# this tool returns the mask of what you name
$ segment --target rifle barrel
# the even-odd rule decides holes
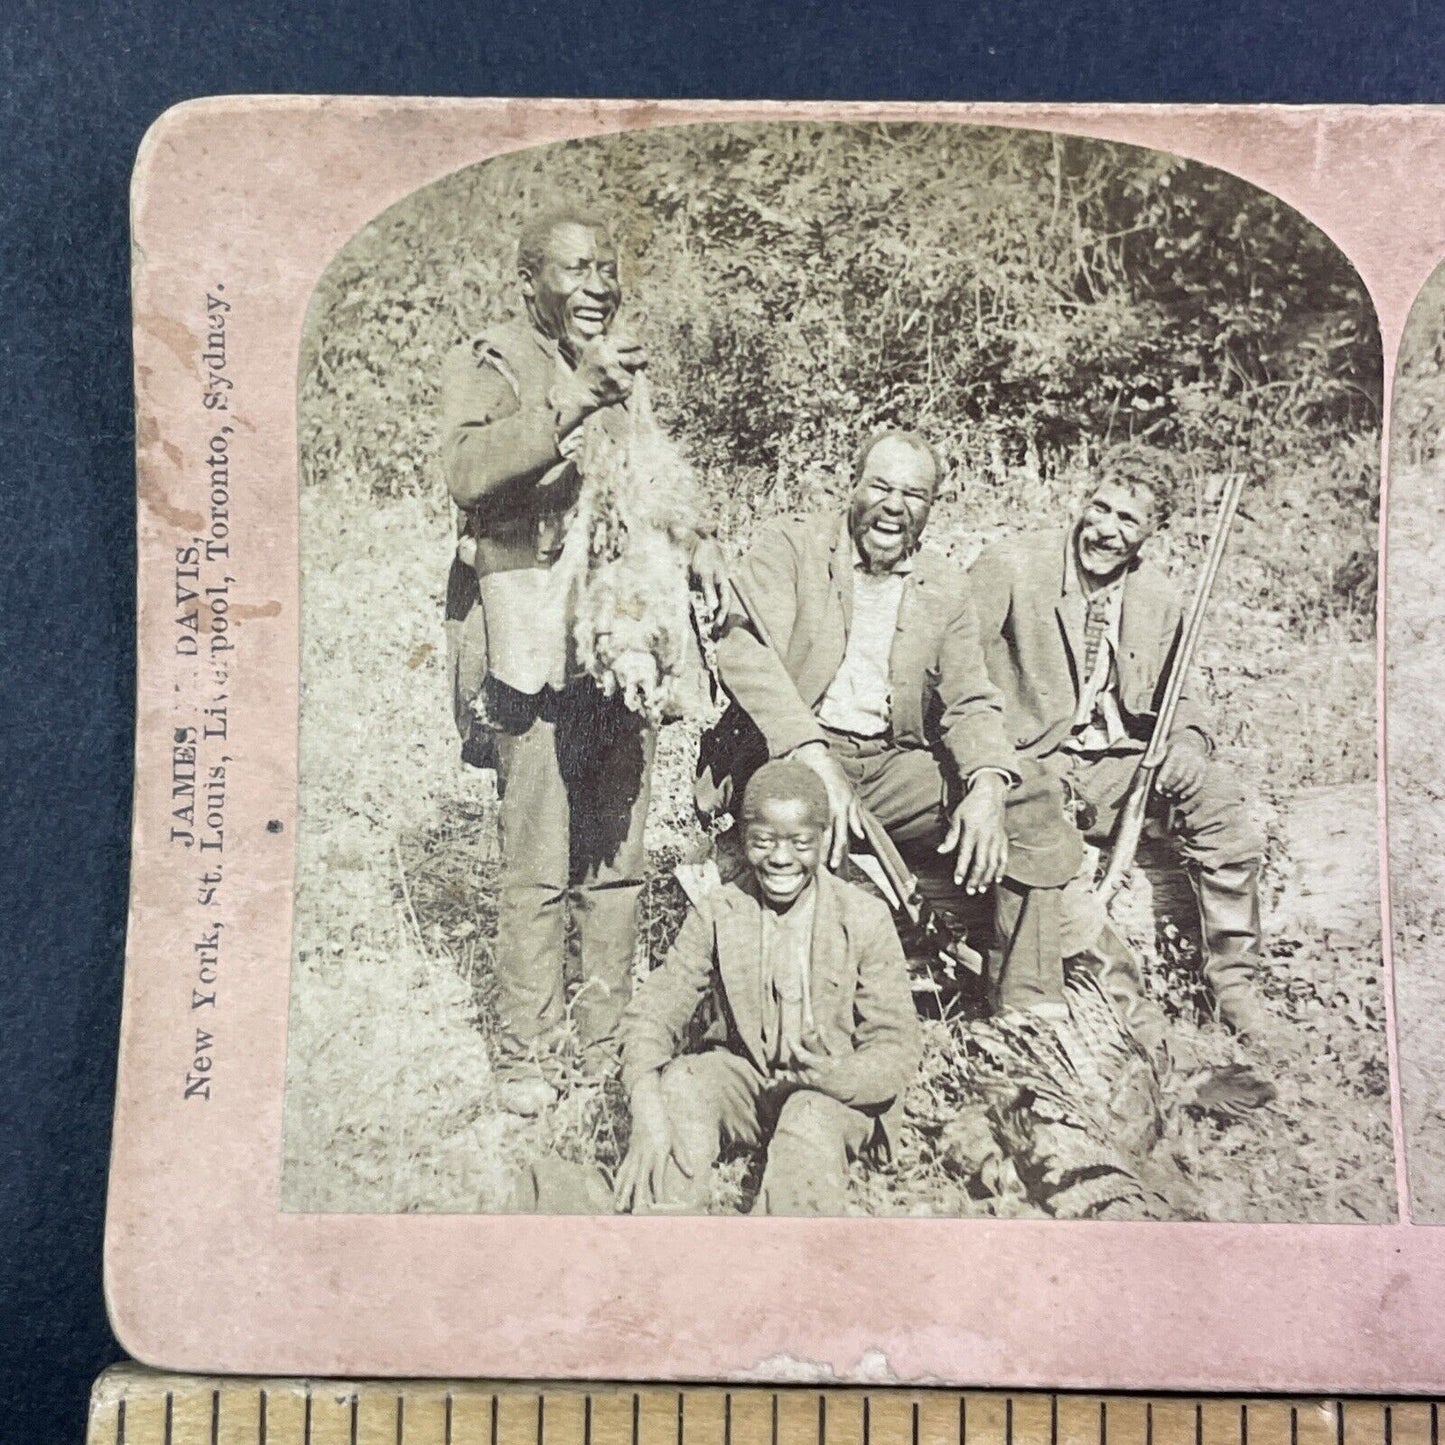
[[[1201,571],[1179,647],[1148,747],[1141,761],[1140,770],[1153,773],[1162,764],[1187,675],[1201,634],[1208,602],[1224,552],[1227,539],[1246,479],[1243,473],[1235,473],[1228,480],[1205,563]]]
[[[1117,891],[1134,860],[1155,776],[1163,761],[1189,668],[1201,634],[1204,617],[1228,536],[1246,479],[1242,473],[1233,473],[1228,480],[1210,546],[1196,588],[1151,736],[1116,824],[1109,863],[1096,892],[1106,905]]]

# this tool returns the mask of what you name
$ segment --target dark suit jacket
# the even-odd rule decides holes
[[[447,583],[446,607],[455,709],[464,738],[470,729],[469,706],[489,668],[521,691],[534,692],[556,672],[566,650],[563,602],[546,587],[546,576],[560,548],[566,514],[576,501],[581,481],[577,468],[558,449],[551,393],[571,375],[555,344],[523,318],[504,323],[455,348],[445,359],[442,382],[441,452],[448,488],[462,515],[461,531],[475,551],[474,563],[455,556]],[[622,405],[599,409],[583,424],[620,433],[627,413]]]
[[[1072,537],[1072,528],[1010,538],[986,548],[970,570],[989,671],[1002,694],[1008,734],[1022,757],[1040,759],[1052,753],[1069,737],[1081,690],[1086,602],[1081,590],[1065,591],[1066,561]],[[1129,735],[1122,748],[1140,752],[1147,744],[1182,630],[1182,602],[1176,587],[1161,570],[1141,558],[1124,577],[1117,662],[1122,720]],[[1185,692],[1176,716],[1174,732],[1193,727],[1209,741],[1200,712]]]
[[[814,711],[843,660],[851,617],[854,549],[845,518],[834,512],[798,520],[781,520],[764,528],[738,567],[736,575],[776,652],[740,621],[727,627],[717,647],[717,667],[724,688],[760,731],[770,757],[825,737]],[[890,662],[893,737],[900,746],[926,748],[942,744],[963,778],[985,766],[1016,773],[1018,761],[1004,734],[1001,695],[988,674],[969,583],[963,572],[941,556],[921,550],[906,581]]]
[[[811,991],[818,1046],[832,1061],[823,1078],[824,1091],[846,1104],[881,1117],[891,1148],[896,1145],[904,1094],[921,1061],[921,1035],[903,951],[885,903],[822,870],[818,876],[811,951]],[[764,1075],[770,1071],[763,1050],[761,1000],[761,909],[755,882],[749,874],[744,884],[721,885],[690,911],[665,962],[638,986],[619,1026],[623,1081],[629,1093],[640,1077],[672,1061],[699,1006],[711,993],[713,1021],[704,1038],[704,1047],[725,1047],[749,1059]]]

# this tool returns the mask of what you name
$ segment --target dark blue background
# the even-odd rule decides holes
[[[1222,0],[1206,5],[999,0],[911,5],[713,0],[703,6],[402,0],[252,6],[188,0],[131,0],[106,6],[12,1],[0,23],[0,725],[0,1111],[0,1396],[17,1441],[79,1439],[89,1381],[116,1354],[100,1296],[100,1243],[123,947],[133,714],[134,520],[126,195],[131,162],[144,128],[171,103],[211,92],[278,92],[941,99],[1445,101],[1445,9],[1434,0],[1333,4]]]

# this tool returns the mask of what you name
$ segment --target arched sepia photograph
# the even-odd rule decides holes
[[[392,205],[337,253],[309,304],[297,383],[301,503],[301,789],[281,1202],[287,1211],[763,1214],[1380,1223],[1396,1217],[1377,856],[1375,642],[1382,370],[1376,318],[1363,282],[1328,237],[1279,199],[1220,170],[1142,147],[972,124],[771,123],[678,126],[536,147],[460,170]]]
[[[1389,572],[1386,642],[1386,693],[1390,869],[1402,1113],[1412,1222],[1445,1223],[1445,1040],[1442,1036],[1445,981],[1439,943],[1445,880],[1445,794],[1441,788],[1442,737],[1445,715],[1436,674],[1445,615],[1439,585],[1445,550],[1445,271],[1433,274],[1414,304],[1404,328],[1394,382],[1390,443]]]

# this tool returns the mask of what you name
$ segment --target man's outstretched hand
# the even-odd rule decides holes
[[[614,1209],[618,1212],[646,1212],[660,1200],[669,1159],[688,1178],[692,1177],[692,1165],[683,1155],[673,1138],[662,1093],[660,1074],[653,1074],[639,1081],[630,1098],[631,1132],[628,1151],[619,1168],[614,1189]]]
[[[957,851],[953,878],[955,885],[963,886],[969,894],[982,893],[1002,878],[1008,860],[1008,842],[1004,819],[1007,782],[1000,774],[985,772],[975,775],[963,800],[953,811],[948,831],[936,851],[941,854]]]
[[[854,791],[841,765],[823,742],[812,742],[798,748],[789,755],[810,768],[822,782],[829,800],[830,824],[825,842],[825,856],[828,868],[835,872],[841,867],[847,854],[850,838],[863,836],[861,811]]]

